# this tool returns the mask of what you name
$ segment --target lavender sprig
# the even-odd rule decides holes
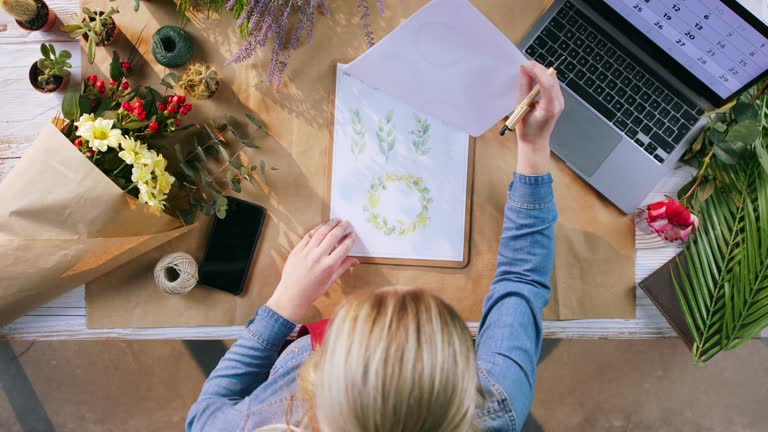
[[[258,48],[266,46],[272,39],[274,44],[272,51],[266,81],[271,84],[276,91],[282,82],[290,58],[305,32],[308,44],[313,40],[314,14],[317,8],[324,14],[330,14],[330,9],[325,0],[228,0],[225,7],[235,15],[239,27],[248,34],[244,44],[225,64],[240,63],[252,57]],[[370,9],[369,0],[358,0],[358,7],[364,36],[369,47],[373,46],[375,42],[370,23]],[[291,8],[297,8],[298,21],[289,41],[285,45]],[[380,14],[384,14],[384,0],[376,0],[376,7]]]
[[[357,8],[361,10],[361,21],[365,37],[369,48],[375,44],[373,33],[370,29],[370,25],[369,21],[370,15],[369,9],[368,0],[358,0]]]

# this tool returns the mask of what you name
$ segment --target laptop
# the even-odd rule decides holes
[[[557,68],[565,99],[565,109],[552,134],[551,143],[552,151],[588,183],[625,213],[634,212],[663,177],[673,168],[684,152],[706,124],[701,114],[723,105],[768,74],[768,27],[735,0],[555,0],[535,24],[519,45],[528,57],[548,67],[561,60]]]

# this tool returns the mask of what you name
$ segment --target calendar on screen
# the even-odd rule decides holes
[[[718,0],[606,0],[606,2],[720,96],[726,98],[768,69],[768,39],[751,26],[742,18]]]

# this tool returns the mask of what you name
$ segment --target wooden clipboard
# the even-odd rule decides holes
[[[464,234],[463,261],[416,259],[385,258],[369,257],[356,257],[361,263],[372,264],[379,264],[411,266],[454,268],[458,269],[466,267],[469,263],[470,257],[471,209],[472,205],[474,170],[475,144],[475,138],[469,135],[467,180],[466,189]],[[332,180],[334,141],[337,69],[337,64],[347,64],[347,61],[337,59],[332,64],[329,105],[329,131],[330,137],[327,155],[325,192],[324,201],[324,214],[330,218],[330,203],[332,188]]]

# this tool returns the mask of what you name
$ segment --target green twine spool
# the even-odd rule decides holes
[[[191,58],[193,51],[193,46],[191,38],[185,31],[178,27],[174,26],[163,26],[155,32],[152,38],[152,43],[151,50],[153,56],[158,63],[166,67],[175,68],[185,65]]]

